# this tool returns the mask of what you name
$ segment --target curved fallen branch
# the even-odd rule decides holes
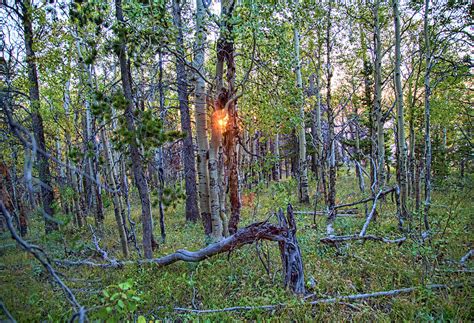
[[[445,285],[443,284],[431,284],[425,286],[404,288],[392,290],[369,293],[349,295],[345,296],[339,296],[331,298],[320,299],[309,302],[303,302],[297,305],[308,305],[331,304],[338,304],[347,301],[354,301],[380,297],[391,297],[399,295],[412,293],[420,288],[424,288],[432,290],[441,290],[451,288],[461,288],[465,286],[464,284]],[[217,309],[207,309],[201,310],[189,308],[175,307],[172,309],[178,312],[200,314],[205,314],[236,311],[265,310],[275,310],[287,307],[295,306],[295,304],[280,303],[278,304],[251,306],[239,306]]]
[[[218,254],[231,251],[244,245],[253,243],[260,240],[278,241],[283,268],[284,285],[297,294],[305,294],[303,265],[301,254],[296,237],[296,223],[294,219],[293,209],[289,203],[286,218],[282,210],[277,213],[278,225],[272,224],[267,221],[255,223],[239,230],[234,234],[222,240],[209,245],[204,248],[197,251],[179,250],[173,253],[159,258],[149,259],[142,259],[134,261],[121,261],[108,259],[107,255],[102,252],[102,257],[109,262],[105,263],[99,263],[87,260],[74,261],[62,260],[55,260],[56,263],[63,266],[84,266],[104,268],[118,268],[128,265],[154,264],[160,267],[166,266],[178,261],[193,262],[198,262]],[[95,246],[101,250],[98,246],[98,242],[94,240]]]
[[[198,262],[220,253],[229,252],[244,245],[260,240],[284,241],[283,233],[287,230],[265,221],[252,224],[239,230],[233,235],[227,237],[220,241],[211,244],[202,249],[196,251],[180,250],[168,255],[162,257],[150,259],[141,259],[134,261],[119,261],[104,263],[100,263],[88,260],[71,261],[67,260],[54,260],[57,264],[65,266],[84,266],[104,268],[119,268],[128,265],[133,265],[154,264],[160,267],[172,264],[178,261],[193,262]]]
[[[406,237],[402,237],[397,239],[389,239],[372,235],[358,236],[360,235],[350,235],[348,236],[332,236],[321,238],[320,241],[321,242],[325,244],[334,245],[338,245],[336,244],[349,241],[366,240],[377,241],[387,243],[394,243],[400,245],[406,240]]]

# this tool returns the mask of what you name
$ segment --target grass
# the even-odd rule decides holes
[[[459,260],[473,245],[473,178],[462,180],[448,179],[434,191],[430,218],[433,234],[431,243],[421,244],[410,238],[401,246],[383,244],[375,242],[353,242],[334,248],[319,243],[325,232],[325,219],[319,215],[314,223],[311,215],[297,215],[298,237],[303,259],[308,292],[313,293],[319,298],[386,290],[432,283],[463,283],[466,287],[435,292],[422,288],[411,294],[388,298],[371,299],[353,303],[355,307],[342,304],[329,304],[310,307],[282,287],[281,264],[276,243],[264,242],[260,248],[270,257],[268,274],[258,259],[255,245],[246,246],[231,253],[219,255],[198,263],[176,263],[163,268],[130,266],[122,269],[59,268],[67,284],[72,288],[81,303],[90,309],[89,318],[105,318],[101,312],[104,307],[103,292],[129,279],[132,283],[131,289],[140,297],[134,314],[121,314],[114,310],[108,317],[118,319],[132,319],[140,315],[150,319],[262,320],[266,319],[344,321],[348,320],[415,321],[445,320],[470,321],[473,316],[473,305],[472,273],[460,271]],[[72,310],[61,290],[49,280],[48,275],[35,259],[16,247],[8,247],[12,242],[5,233],[0,242],[0,263],[0,298],[18,321],[66,320],[72,316]],[[312,210],[311,206],[297,204],[295,181],[289,181],[258,186],[251,191],[255,194],[254,205],[243,205],[241,226],[266,218],[279,207],[284,208],[290,201],[297,210]],[[166,211],[167,243],[161,245],[155,256],[161,256],[182,248],[196,250],[206,245],[201,225],[184,222],[183,202],[174,209]],[[62,230],[61,234],[45,237],[40,233],[41,227],[39,219],[30,219],[35,230],[28,236],[38,244],[46,247],[52,258],[64,257],[64,244],[82,258],[94,255],[89,231],[74,229],[71,224]],[[394,205],[389,196],[379,210],[377,222],[370,224],[368,233],[386,237],[399,237]],[[271,312],[260,310],[199,315],[177,313],[171,308],[180,307],[207,309],[235,306],[276,304],[287,303],[288,307]],[[354,175],[343,171],[338,176],[338,202],[356,201],[362,196],[358,191]],[[106,228],[101,244],[114,257],[120,258],[120,245],[114,227],[113,209],[107,209]],[[351,234],[360,231],[365,217],[337,218],[335,227],[337,234]],[[133,217],[139,219],[139,204],[134,202]],[[419,226],[419,216],[415,215],[414,224]],[[155,227],[155,235],[159,238],[159,228]],[[473,268],[471,261],[468,265],[471,272]]]

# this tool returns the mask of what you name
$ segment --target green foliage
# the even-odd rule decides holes
[[[102,291],[100,300],[101,304],[101,309],[96,314],[96,319],[105,320],[109,322],[113,321],[116,322],[126,319],[133,319],[133,315],[142,301],[140,297],[140,293],[133,288],[134,282],[130,279],[125,282],[109,286]]]

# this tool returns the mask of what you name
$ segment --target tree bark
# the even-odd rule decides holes
[[[206,37],[204,25],[205,7],[204,9],[203,0],[196,0],[196,30],[194,66],[200,73],[196,73],[195,96],[195,112],[196,134],[198,149],[197,159],[199,184],[199,202],[201,217],[206,235],[210,235],[212,230],[211,221],[210,201],[209,176],[208,159],[209,161],[209,145],[207,135],[207,115],[206,104],[205,81],[202,76],[205,71],[204,66],[205,45]]]

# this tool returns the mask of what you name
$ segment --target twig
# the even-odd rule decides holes
[[[473,256],[474,256],[474,249],[472,249],[468,251],[460,260],[460,263],[463,267],[467,261]]]
[[[375,197],[373,202],[372,209],[367,218],[359,235],[361,237],[363,237],[364,236],[372,218],[376,210],[377,201],[380,196],[382,192],[382,190],[381,189]]]
[[[12,315],[8,310],[2,301],[0,299],[0,307],[3,311],[5,315],[8,319],[11,323],[12,322],[16,323],[16,321]]]
[[[304,215],[306,214],[311,215],[315,215],[326,216],[327,214],[327,212],[323,211],[316,211],[318,212],[310,211],[294,211],[295,214],[300,214]],[[336,214],[337,217],[356,217],[357,215],[357,213],[339,213],[341,214]]]
[[[359,204],[363,204],[371,201],[375,199],[374,198],[373,196],[366,198],[355,202],[337,205],[333,208],[337,209],[352,206]],[[391,188],[380,192],[380,196],[383,196],[388,194],[392,192],[397,188],[393,187]]]
[[[91,231],[93,237],[93,243],[98,253],[99,252],[101,255],[103,260],[115,265],[117,262],[117,260],[112,258],[112,259],[108,257],[108,253],[99,246],[100,239],[98,238],[97,237],[93,228],[89,223],[89,227]]]

